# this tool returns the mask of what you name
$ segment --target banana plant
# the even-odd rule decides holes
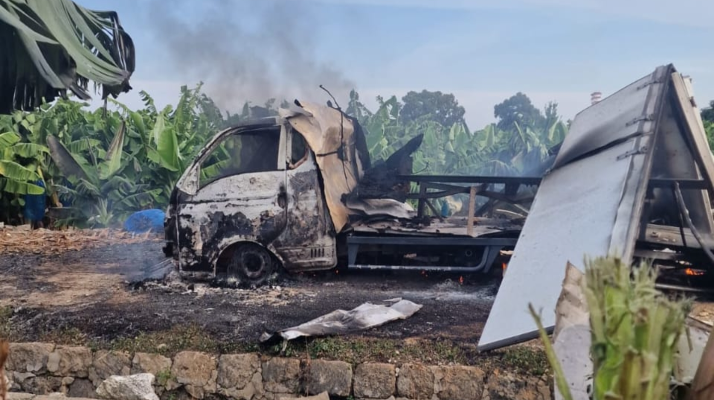
[[[593,400],[620,399],[645,400],[666,400],[670,398],[670,388],[679,339],[685,333],[685,321],[693,303],[688,299],[671,299],[656,289],[657,270],[644,262],[632,269],[630,265],[615,257],[599,257],[585,260],[585,277],[582,289],[586,299],[589,316],[592,340],[590,354],[593,361]],[[573,398],[556,354],[535,310],[530,305],[530,312],[535,321],[555,375],[556,385],[565,399]]]
[[[23,143],[20,136],[13,132],[0,133],[0,191],[15,195],[24,195],[28,194],[39,195],[45,192],[44,188],[35,183],[41,179],[40,172],[40,163],[39,159],[43,154],[48,152],[47,148],[43,146],[31,143]],[[29,160],[23,165],[22,160]]]
[[[70,91],[80,98],[86,100],[90,98],[87,88],[89,80],[102,87],[104,99],[110,94],[115,96],[130,89],[128,81],[134,70],[134,46],[130,36],[124,31],[115,12],[104,12],[89,10],[69,0],[0,0],[0,48],[0,86],[4,88],[0,93],[0,113],[9,113],[15,110],[30,111],[41,105],[43,100],[52,101]]]

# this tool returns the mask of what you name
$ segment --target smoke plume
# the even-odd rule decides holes
[[[257,1],[203,0],[199,2],[183,0],[164,1],[154,0],[150,8],[150,21],[156,39],[166,51],[167,67],[179,73],[188,84],[204,81],[204,91],[222,108],[233,112],[239,111],[246,100],[260,106],[269,98],[292,101],[296,98],[324,104],[328,95],[318,87],[321,83],[336,96],[341,105],[354,85],[332,66],[315,58],[315,45],[319,36],[319,21],[308,2],[264,0]]]

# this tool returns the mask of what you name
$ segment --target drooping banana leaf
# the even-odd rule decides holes
[[[62,143],[53,135],[49,135],[47,138],[48,145],[52,159],[65,177],[74,177],[80,179],[89,179],[87,174],[82,167]]]
[[[100,165],[100,179],[107,179],[119,170],[121,166],[122,150],[124,139],[125,125],[126,127],[125,121],[122,121],[120,127],[111,143],[109,149],[106,153],[106,161]]]
[[[134,46],[130,36],[123,30],[116,13],[92,11],[78,5],[70,0],[0,0],[0,87],[6,88],[0,92],[0,114],[9,113],[15,109],[27,111],[40,106],[44,100],[50,102],[70,90],[82,99],[90,99],[86,89],[90,80],[103,89],[102,97],[114,96],[131,89],[128,81],[135,68]]]

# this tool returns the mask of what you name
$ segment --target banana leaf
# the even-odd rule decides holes
[[[28,111],[65,94],[68,89],[82,99],[90,99],[87,91],[88,81],[92,81],[103,90],[102,97],[115,96],[131,89],[128,81],[135,68],[135,51],[131,38],[123,29],[115,12],[92,11],[78,5],[70,0],[0,0],[0,73],[0,87],[7,88],[0,93],[0,114],[11,112],[15,109]]]
[[[123,120],[105,156],[106,160],[100,167],[100,179],[107,179],[117,172],[121,166],[122,151],[124,140],[124,135],[126,123]]]
[[[0,190],[9,193],[23,195],[41,195],[45,193],[45,189],[40,186],[30,183],[7,178],[3,176],[0,176]]]
[[[65,177],[74,177],[80,179],[89,179],[88,175],[84,169],[62,143],[53,135],[49,135],[47,138],[48,145],[52,159]]]

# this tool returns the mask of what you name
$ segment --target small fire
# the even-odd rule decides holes
[[[464,282],[463,276],[460,276],[459,278],[459,282],[462,286]]]
[[[704,271],[699,270],[695,270],[691,268],[686,268],[685,270],[685,274],[689,276],[699,276],[704,275]]]
[[[503,262],[502,264],[502,268],[504,272],[506,271],[507,267],[507,263]]]

